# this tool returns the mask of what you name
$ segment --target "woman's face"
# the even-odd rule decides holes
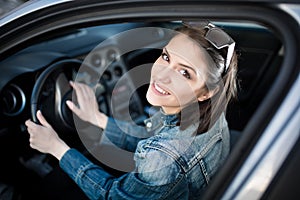
[[[209,94],[205,88],[205,78],[204,74],[207,64],[204,50],[187,36],[181,34],[174,37],[163,50],[161,56],[157,59],[152,68],[151,75],[150,84],[146,95],[148,102],[154,106],[161,106],[165,113],[170,114],[174,114],[180,112],[180,110],[191,102],[202,101],[210,97]]]

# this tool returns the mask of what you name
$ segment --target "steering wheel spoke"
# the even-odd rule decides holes
[[[64,102],[64,96],[72,89],[69,84],[69,81],[66,75],[67,74],[61,73],[57,76],[55,83],[55,88],[54,92],[55,96],[54,107],[56,109],[54,109],[56,113],[54,114],[60,116],[60,118],[64,119],[62,108],[65,105],[61,105],[66,102]]]

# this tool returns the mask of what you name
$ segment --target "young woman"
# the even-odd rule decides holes
[[[59,138],[57,134],[39,110],[36,115],[42,125],[36,124],[29,120],[25,121],[30,135],[30,145],[41,152],[51,154],[59,160],[60,167],[71,177],[90,199],[199,199],[214,175],[229,154],[230,147],[229,142],[229,132],[225,116],[226,107],[231,98],[235,96],[236,89],[237,56],[234,50],[235,44],[231,37],[222,30],[210,23],[203,26],[197,26],[190,24],[177,29],[177,33],[163,49],[161,56],[157,59],[152,68],[150,84],[147,93],[147,101],[154,106],[160,106],[161,110],[145,121],[145,127],[138,127],[109,117],[99,111],[93,90],[85,84],[71,82],[71,85],[76,93],[78,101],[78,107],[70,101],[66,102],[70,109],[83,120],[105,129],[103,133],[109,138],[122,138],[113,142],[123,149],[134,151],[135,170],[118,177],[114,177],[99,166],[94,164],[79,152],[69,146]],[[123,132],[124,127],[130,132],[138,133],[144,137],[136,137]]]

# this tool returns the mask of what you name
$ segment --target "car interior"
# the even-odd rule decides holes
[[[72,99],[74,95],[69,84],[70,80],[85,82],[95,88],[96,95],[100,110],[110,116],[124,120],[131,120],[139,125],[158,109],[150,106],[145,97],[148,85],[148,77],[153,63],[160,54],[162,49],[170,37],[169,31],[183,24],[180,20],[174,21],[135,22],[95,25],[54,32],[47,34],[23,48],[0,61],[0,149],[0,156],[3,161],[0,167],[0,180],[15,187],[18,192],[25,193],[29,196],[36,191],[35,187],[40,187],[39,191],[49,193],[54,190],[60,191],[69,187],[74,187],[70,181],[65,178],[59,170],[57,161],[49,155],[45,155],[30,148],[27,131],[24,123],[28,118],[38,122],[35,116],[36,110],[41,110],[47,119],[63,139],[70,145],[77,148],[90,158],[116,176],[123,174],[117,165],[113,167],[106,163],[100,163],[93,153],[98,151],[98,143],[101,139],[101,130],[96,128],[91,131],[90,126],[79,120],[65,105],[66,100]],[[251,22],[225,21],[211,21],[226,31],[236,42],[236,48],[239,54],[238,71],[238,82],[239,86],[237,99],[230,102],[226,115],[231,133],[232,150],[242,135],[244,129],[251,118],[268,92],[280,69],[284,51],[280,38],[275,34],[273,30],[261,24]],[[103,152],[110,157],[116,157],[119,161],[118,153],[109,147]],[[58,181],[64,186],[59,189],[56,188]],[[137,44],[133,44],[131,39],[133,34]],[[81,129],[85,136],[76,132]]]

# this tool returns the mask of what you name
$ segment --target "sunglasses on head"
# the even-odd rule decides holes
[[[218,50],[220,50],[224,48],[227,48],[227,55],[225,59],[224,73],[226,73],[230,65],[231,60],[233,56],[235,45],[235,41],[224,31],[213,24],[209,22],[183,22],[184,25],[193,28],[193,27],[207,29],[207,31],[204,36],[204,37],[212,46]]]

